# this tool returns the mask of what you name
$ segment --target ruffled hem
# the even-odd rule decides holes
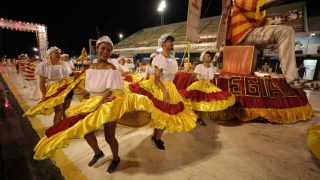
[[[221,111],[226,109],[234,105],[236,100],[235,99],[235,98],[232,94],[231,96],[223,100],[218,100],[209,102],[205,101],[200,102],[194,101],[187,99],[186,98],[185,102],[189,103],[192,109],[196,111],[208,112]]]
[[[152,118],[151,124],[154,128],[159,129],[164,129],[169,132],[187,132],[193,129],[196,125],[197,115],[190,109],[192,108],[186,108],[181,112],[175,115],[171,115],[163,112],[160,110],[156,108],[155,107],[153,111],[151,114],[151,120]]]
[[[302,106],[282,109],[264,108],[241,108],[236,111],[236,117],[242,121],[250,121],[258,118],[262,118],[267,120],[270,122],[275,123],[288,124],[295,123],[301,120],[305,121],[309,119],[313,116],[313,112],[312,108],[310,104],[306,104],[308,105]]]
[[[160,129],[164,129],[169,132],[182,132],[189,131],[195,127],[197,117],[191,109],[187,108],[182,112],[176,115],[171,115],[163,112],[154,107],[152,101],[148,99],[148,97],[133,93],[129,93],[111,102],[103,104],[97,111],[92,112],[84,117],[85,118],[77,122],[67,129],[57,133],[48,138],[46,136],[41,139],[35,148],[34,160],[35,159],[41,160],[52,156],[57,149],[67,147],[69,144],[71,139],[78,139],[83,137],[87,134],[94,131],[106,123],[119,119],[118,123],[126,125],[130,124],[131,126],[136,127],[150,123],[155,128]],[[138,112],[138,113],[145,112],[151,113],[151,121],[145,113],[141,116],[145,120],[137,119],[128,122],[128,118],[123,118],[127,112],[131,113]],[[68,109],[68,115],[75,115],[85,113],[85,109],[83,105],[82,108],[78,110],[74,107]],[[92,98],[86,107],[90,109],[94,107],[101,97]]]
[[[309,127],[307,131],[307,145],[310,150],[315,157],[320,160],[320,125],[313,125]]]
[[[24,115],[29,116],[33,116],[39,114],[48,115],[54,112],[52,108],[58,105],[63,104],[67,95],[85,78],[85,73],[83,73],[72,81],[71,83],[67,84],[61,84],[61,87],[57,92],[46,98],[36,105],[27,110]]]
[[[129,89],[134,93],[140,94],[148,97],[148,98],[152,103],[151,115],[152,123],[151,121],[152,126],[158,129],[164,129],[170,132],[184,132],[189,131],[195,127],[196,123],[197,115],[192,111],[191,107],[183,103],[183,99],[176,89],[174,84],[170,82],[163,82],[165,87],[168,91],[170,96],[170,102],[168,105],[159,99],[163,99],[163,95],[161,90],[154,84],[154,79],[149,79],[151,80],[146,80],[139,83],[130,84]]]
[[[210,82],[201,80],[196,82],[195,82],[191,85],[185,90],[183,89],[178,92],[184,97],[184,101],[191,105],[192,109],[198,111],[208,112],[219,111],[226,109],[231,106],[235,104],[235,98],[231,93],[222,91],[222,90],[218,88]]]
[[[77,122],[71,127],[55,134],[49,138],[45,136],[41,138],[41,139],[38,143],[34,149],[35,153],[34,154],[34,159],[41,160],[47,158],[45,157],[50,157],[54,154],[55,150],[66,147],[69,145],[71,139],[78,139],[82,138],[87,134],[94,131],[106,123],[114,121],[120,118],[120,110],[116,111],[121,103],[121,97],[113,101],[102,104],[98,110],[91,113],[87,115],[81,120]]]
[[[201,91],[201,92],[209,94],[210,93],[215,93],[222,92],[222,90],[221,89],[217,87],[209,81],[208,81],[201,80],[197,81],[193,83],[185,89],[188,91]]]

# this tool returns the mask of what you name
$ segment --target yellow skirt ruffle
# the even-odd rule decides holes
[[[48,138],[47,136],[42,137],[34,149],[35,153],[34,154],[34,159],[41,160],[52,156],[57,149],[67,147],[69,144],[71,139],[78,139],[83,137],[87,134],[94,131],[106,123],[114,121],[118,119],[120,115],[120,112],[118,107],[122,101],[120,97],[111,102],[106,103],[101,105],[101,106],[98,110],[93,112],[89,114],[83,119],[79,121],[71,127],[52,136]],[[92,102],[101,100],[102,96],[99,96],[94,98]]]
[[[226,109],[234,105],[236,100],[235,96],[233,95],[226,97],[225,99],[219,100],[209,101],[211,102],[201,101],[200,102],[189,100],[191,99],[184,98],[184,101],[190,105],[192,109],[196,111],[209,112],[221,111]],[[199,91],[206,93],[213,93],[222,92],[222,90],[214,85],[210,82],[209,81],[199,80],[190,85],[190,86],[185,90],[190,91],[194,90]]]
[[[186,90],[189,91],[195,90],[200,91],[206,93],[222,92],[222,90],[210,82],[208,81],[201,80],[197,81],[191,84]]]
[[[315,157],[320,160],[320,125],[313,125],[309,127],[307,131],[307,143],[308,147]]]
[[[72,79],[74,78],[67,78],[69,79],[68,81],[64,80],[57,82],[61,86],[55,85],[51,87],[61,87],[69,83],[70,83],[66,89],[61,92],[58,96],[52,97],[47,100],[43,102],[39,103],[32,107],[27,110],[24,115],[29,116],[34,116],[39,114],[48,115],[54,112],[53,109],[56,106],[64,103],[65,99],[69,92],[71,92],[79,83],[85,79],[85,73],[84,73],[74,80]],[[50,96],[49,93],[46,97]],[[52,91],[49,92],[52,93]]]
[[[133,74],[129,74],[132,76],[133,82],[138,82],[143,79],[141,78],[143,77],[141,77],[136,73],[131,73]]]
[[[90,99],[77,105],[73,106],[66,110],[67,116],[72,116],[84,113],[90,113],[83,119],[79,121],[71,127],[48,138],[46,136],[41,138],[34,150],[35,151],[34,158],[40,160],[52,156],[57,149],[67,147],[72,139],[82,138],[87,134],[96,130],[106,123],[118,120],[118,123],[132,127],[138,127],[147,124],[151,121],[150,125],[158,129],[163,129],[169,132],[182,132],[189,131],[195,127],[197,116],[186,104],[183,111],[175,115],[171,115],[156,108],[151,100],[146,96],[133,93],[125,93],[120,92],[112,94],[117,98],[111,102],[104,103],[98,110],[93,111],[96,107],[97,103],[101,100],[102,96],[97,96]],[[182,98],[175,88],[174,84],[167,82],[165,86],[171,92],[170,97],[172,96],[169,102],[175,102],[182,99]],[[150,113],[151,118],[149,120],[147,116],[140,116],[146,119],[140,119],[136,116],[125,117],[126,114],[135,112],[141,112]],[[144,82],[142,86],[148,89],[152,87],[158,94],[154,96],[161,99],[160,91],[157,91],[150,82]]]
[[[169,114],[160,110],[153,105],[153,108],[151,113],[151,117],[152,121],[151,123],[154,128],[160,129],[164,129],[169,132],[184,132],[192,130],[196,125],[197,116],[192,110],[188,104],[184,104],[184,110],[175,115]],[[147,91],[148,93],[152,94],[154,98],[158,100],[163,101],[164,97],[162,91],[155,83],[154,79],[149,79],[139,83],[140,87]],[[170,100],[168,104],[176,104],[184,101],[183,99],[172,82],[162,81],[163,84],[169,93]]]
[[[90,113],[83,119],[79,121],[71,127],[54,135],[49,138],[45,136],[41,138],[34,150],[35,151],[34,158],[39,160],[47,158],[52,156],[57,149],[67,147],[72,139],[78,139],[83,137],[87,134],[96,130],[102,126],[106,123],[111,122],[117,120],[120,124],[132,127],[140,127],[144,125],[149,123],[151,119],[150,119],[140,112],[147,112],[149,108],[153,106],[151,101],[145,96],[139,95],[133,93],[127,94],[119,93],[115,95],[116,99],[111,102],[108,102],[100,106],[100,108],[93,112],[100,100],[101,100],[102,96],[98,96],[91,98],[87,101],[74,106],[67,109],[66,114],[69,116],[74,116],[78,114],[86,113]],[[125,116],[126,113],[133,113],[137,111],[138,118],[137,116],[133,116],[134,119]]]
[[[55,93],[56,93],[59,88],[67,84],[71,83],[74,79],[73,77],[70,77],[63,79],[59,81],[51,83],[46,86],[46,97],[50,96]]]

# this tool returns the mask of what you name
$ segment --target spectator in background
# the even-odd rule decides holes
[[[150,56],[150,60],[148,65],[146,67],[146,79],[149,79],[151,77],[149,76],[153,74],[153,69],[151,65],[153,61],[153,60],[157,54],[156,53],[152,53]]]
[[[119,54],[113,54],[109,57],[111,58],[107,61],[112,64],[116,67],[117,70],[119,68],[118,57],[119,59]]]
[[[135,70],[135,66],[132,59],[130,58],[126,58],[125,61],[125,66],[130,70],[128,71],[134,72]]]
[[[262,72],[269,73],[271,68],[266,61],[263,66],[262,64],[261,70]]]
[[[24,71],[23,69],[24,79],[26,83],[28,88],[29,98],[36,101],[37,99],[38,101],[41,97],[40,89],[39,88],[37,79],[34,72],[36,67],[37,62],[35,58],[36,57],[32,57],[32,58],[27,60],[24,65]]]
[[[23,72],[28,59],[28,55],[26,54],[22,54],[20,55],[19,56],[17,62],[19,68],[18,73],[20,81],[24,89],[25,88],[27,87],[26,85],[26,81],[25,83]]]
[[[61,56],[61,60],[65,62],[69,65],[71,69],[74,69],[75,68],[74,65],[73,61],[70,60],[69,55],[70,54],[62,54]]]
[[[117,68],[121,73],[121,75],[127,75],[129,73],[129,69],[125,66],[125,57],[124,56],[120,56],[118,59],[118,68]]]

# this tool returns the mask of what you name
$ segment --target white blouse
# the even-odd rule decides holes
[[[160,54],[156,56],[155,57],[152,62],[152,66],[153,68],[156,66],[161,69],[163,70],[163,72],[160,78],[161,81],[164,81],[162,80],[173,82],[173,81],[175,74],[178,70],[178,66],[177,62],[173,57],[167,58],[165,57],[161,54]]]
[[[197,78],[200,80],[204,80],[209,81],[213,79],[214,77],[214,70],[212,66],[208,67],[210,68],[205,67],[203,64],[199,64],[195,67],[194,72],[195,73],[197,74]]]
[[[38,75],[45,77],[49,80],[47,81],[55,81],[63,79],[69,77],[69,76],[72,72],[72,70],[69,65],[69,64],[65,62],[61,62],[60,64],[56,65],[51,65],[47,63],[49,62],[42,62],[38,64],[35,69],[35,74]]]
[[[120,73],[118,70],[114,70],[110,69],[106,70],[89,69],[86,71],[85,88],[86,90],[91,93],[100,93],[106,91],[107,89],[112,90],[121,90],[124,88],[124,84]]]

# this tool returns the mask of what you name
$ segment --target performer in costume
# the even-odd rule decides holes
[[[97,106],[98,108],[103,104],[108,101],[112,101],[111,97],[112,93],[112,90],[123,89],[123,82],[120,75],[119,71],[116,70],[115,66],[108,62],[110,56],[113,49],[113,44],[111,40],[108,36],[100,37],[97,43],[98,63],[93,65],[87,72],[85,84],[85,89],[89,92],[91,97],[98,96],[102,96],[102,98]],[[112,121],[114,122],[109,122],[104,125],[105,138],[111,149],[113,156],[113,160],[109,167],[107,171],[110,173],[114,171],[117,167],[120,160],[118,153],[119,144],[115,136],[115,132],[117,121]],[[103,152],[99,148],[96,137],[93,132],[84,136],[87,142],[93,150],[95,154],[91,161],[90,161],[88,165],[91,166],[95,164],[100,158],[104,156]]]
[[[46,136],[42,137],[35,148],[34,159],[43,159],[52,156],[56,149],[67,147],[70,140],[85,137],[95,153],[95,155],[88,165],[92,165],[104,156],[97,143],[93,132],[104,125],[106,129],[106,139],[112,150],[113,156],[113,160],[107,171],[112,172],[116,169],[120,159],[118,156],[118,144],[114,136],[115,132],[115,122],[132,127],[140,127],[149,123],[151,114],[151,125],[157,129],[154,134],[152,139],[156,142],[157,147],[164,149],[164,145],[160,138],[164,130],[171,132],[184,132],[189,131],[196,126],[196,116],[190,107],[184,104],[182,98],[176,89],[173,83],[160,78],[160,74],[157,75],[158,83],[162,83],[163,90],[171,93],[166,98],[166,103],[164,102],[162,91],[156,84],[154,78],[149,80],[131,84],[129,88],[132,92],[122,93],[125,91],[115,91],[116,89],[120,90],[123,86],[123,82],[119,71],[111,70],[99,70],[103,65],[99,64],[92,66],[99,69],[88,69],[85,88],[91,92],[92,96],[101,94],[102,87],[107,86],[112,93],[112,97],[99,96],[93,97],[86,101],[71,107],[66,111],[68,118],[49,128],[46,132]],[[168,78],[172,79],[177,66],[170,70],[171,64],[177,64],[170,58],[165,59],[162,54],[156,65],[166,74],[161,76],[166,79]],[[139,112],[147,112],[147,121],[141,122],[138,116]],[[103,38],[98,41],[99,49],[109,45]],[[126,113],[132,114],[131,118],[124,118]],[[106,72],[113,72],[112,75],[103,74],[101,71]],[[112,102],[105,102],[104,98]],[[128,121],[134,122],[131,125]],[[168,47],[165,48],[168,52]],[[111,64],[107,63],[108,67]],[[101,73],[101,75],[96,74]]]
[[[69,54],[62,54],[61,57],[62,61],[66,62],[70,67],[72,69],[76,68],[74,67],[74,63],[73,60],[70,60]]]
[[[17,61],[18,67],[19,67],[17,72],[22,85],[23,85],[23,88],[26,88],[27,87],[26,84],[24,77],[24,72],[25,64],[27,63],[28,59],[28,55],[26,54],[22,54],[20,55],[19,56]]]
[[[46,62],[42,62],[38,64],[35,70],[35,74],[40,76],[40,90],[42,94],[43,99],[44,98],[50,95],[67,82],[66,77],[67,79],[72,72],[72,71],[67,63],[61,61],[61,50],[57,47],[52,47],[47,50],[47,55],[48,59]],[[64,102],[55,106],[54,107],[54,123],[56,123],[63,119],[65,115],[64,111],[69,107],[72,99],[72,93],[69,93]]]
[[[152,62],[154,77],[148,80],[142,81],[138,83],[131,84],[129,87],[131,91],[140,94],[148,96],[152,101],[155,108],[151,114],[152,122],[154,127],[155,127],[152,139],[158,149],[163,150],[165,149],[164,143],[161,139],[164,130],[171,131],[176,131],[180,132],[184,131],[188,131],[195,127],[197,117],[192,111],[188,105],[183,103],[183,99],[172,82],[175,74],[178,70],[178,66],[176,60],[170,55],[170,51],[173,50],[174,37],[169,34],[163,34],[158,41],[158,46],[164,50],[159,55],[155,56]]]
[[[59,123],[49,128],[46,132],[46,136],[41,139],[35,148],[34,159],[42,159],[52,155],[56,149],[64,147],[68,145],[68,140],[76,138],[84,137],[94,152],[94,156],[88,165],[91,166],[104,156],[104,155],[98,145],[94,131],[103,125],[104,126],[105,138],[111,149],[113,156],[113,160],[107,170],[110,174],[115,171],[120,161],[118,154],[118,142],[115,137],[115,131],[117,122],[116,120],[120,117],[119,113],[121,108],[119,106],[123,103],[118,101],[119,99],[117,94],[123,94],[118,92],[118,90],[122,91],[124,86],[120,73],[108,60],[113,49],[113,44],[111,40],[108,36],[104,36],[98,39],[97,43],[98,63],[93,64],[86,72],[85,81],[85,88],[90,94],[91,98],[86,102],[81,103],[67,110],[72,114],[77,114],[65,119]],[[117,98],[115,101],[118,106],[114,108],[118,110],[117,112],[113,111],[112,101]],[[87,113],[80,114],[83,109]]]
[[[212,112],[221,111],[226,109],[234,105],[235,101],[235,97],[229,92],[225,92],[220,89],[214,85],[211,81],[212,81],[214,77],[214,70],[210,63],[212,59],[209,51],[203,51],[200,57],[200,60],[203,64],[199,64],[195,67],[194,74],[198,80],[190,85],[188,88],[180,90],[180,94],[184,97],[185,101],[191,104],[193,110],[200,112]],[[206,125],[202,118],[198,118],[198,122],[202,125]]]
[[[231,8],[230,27],[228,30],[228,39],[231,40],[232,45],[243,44],[253,44],[257,47],[265,48],[275,44],[278,48],[281,67],[282,73],[285,77],[288,83],[292,83],[299,79],[298,75],[296,63],[295,50],[295,34],[294,30],[291,26],[279,25],[270,25],[271,21],[266,18],[266,13],[265,9],[269,7],[269,4],[271,4],[275,1],[258,0],[233,0]]]
[[[124,56],[120,56],[118,59],[118,63],[116,68],[120,71],[122,76],[123,76],[124,80],[126,83],[126,88],[128,85],[128,83],[137,82],[141,80],[141,77],[137,74],[129,69],[126,63],[126,60]]]
[[[221,72],[221,76],[215,78],[216,85],[221,89],[225,91],[229,91],[236,96],[236,101],[235,114],[237,118],[243,121],[250,121],[258,118],[267,120],[274,123],[295,123],[301,120],[307,120],[314,114],[303,89],[294,89],[287,83],[294,83],[298,75],[296,65],[294,50],[294,30],[290,26],[273,25],[269,25],[270,20],[266,18],[266,10],[274,2],[281,2],[281,0],[277,1],[251,0],[233,0],[230,7],[227,2],[224,9],[223,7],[223,12],[226,11],[228,16],[227,21],[227,30],[226,45],[235,45],[248,44],[263,48],[273,46],[275,43],[279,49],[279,56],[281,60],[282,71],[285,77],[271,75],[271,77],[256,77],[251,74],[245,75],[240,75],[235,72]],[[240,58],[235,61],[248,65],[247,59]],[[222,38],[217,38],[217,49],[222,49],[219,45]],[[236,47],[229,47],[234,53],[236,53]],[[224,19],[225,13],[222,13],[222,19]],[[224,56],[228,55],[227,52],[223,52]],[[231,14],[227,9],[231,9]],[[219,36],[223,33],[218,33]]]
[[[25,64],[24,69],[24,78],[26,83],[28,84],[29,98],[35,101],[39,100],[41,97],[40,88],[39,90],[38,82],[37,78],[34,73],[36,65],[36,61],[35,57],[31,57]]]
[[[125,66],[129,69],[130,72],[134,72],[135,70],[135,66],[132,59],[130,58],[126,58],[125,62]]]
[[[118,59],[118,69],[121,73],[123,76],[128,75],[130,71],[125,64],[125,58],[124,56],[120,56]]]

